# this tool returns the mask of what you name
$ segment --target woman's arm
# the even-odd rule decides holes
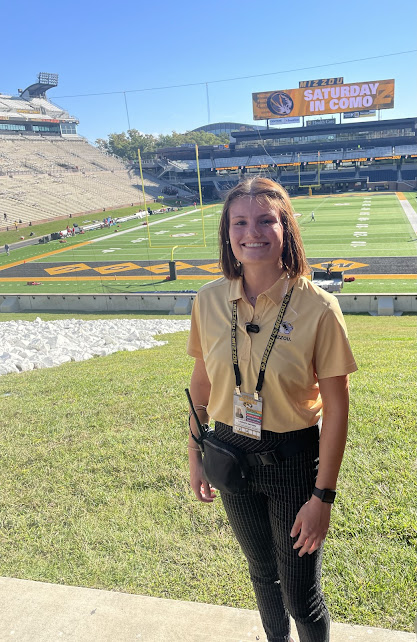
[[[317,488],[335,490],[346,443],[348,420],[349,396],[348,375],[332,377],[319,380],[319,384],[323,405],[323,420],[320,439],[319,468],[316,484]],[[298,513],[290,534],[292,538],[300,534],[294,548],[300,548],[299,556],[314,552],[319,547],[326,536],[330,520],[331,504],[324,503],[314,494],[309,501],[303,505]]]
[[[189,433],[188,446],[189,457],[190,479],[191,487],[198,500],[207,503],[213,502],[215,495],[209,484],[204,478],[202,464],[202,456],[197,444]],[[198,406],[207,406],[209,401],[211,386],[208,377],[203,359],[196,359],[190,383],[190,395],[201,423],[207,423],[209,419],[207,412]],[[199,436],[197,424],[192,416],[190,418],[190,428],[195,436]]]

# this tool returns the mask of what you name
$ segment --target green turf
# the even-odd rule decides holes
[[[208,282],[207,280],[178,280],[169,282],[158,276],[148,280],[134,281],[108,280],[104,281],[68,281],[44,282],[39,286],[28,286],[26,282],[0,282],[0,295],[23,294],[70,294],[121,293],[125,294],[153,292],[192,291],[197,291],[200,287]],[[416,294],[416,279],[375,279],[358,279],[353,282],[345,283],[341,293],[347,294],[374,293],[407,294]]]
[[[64,262],[70,264],[108,261],[116,263],[123,262],[160,261],[165,263],[173,256],[175,260],[185,262],[189,259],[206,259],[210,262],[218,260],[217,230],[221,204],[204,206],[204,217],[192,207],[173,214],[159,214],[149,218],[149,228],[137,221],[120,224],[120,228],[100,230],[71,238],[65,244],[58,241],[12,251],[9,257],[4,254],[0,254],[0,266],[60,250],[65,251],[38,259],[42,263]],[[355,194],[351,193],[334,197],[297,198],[293,200],[308,258],[350,259],[379,256],[415,256],[417,252],[417,242],[409,222],[395,194],[377,194],[373,193]],[[157,273],[148,280],[128,281],[87,281],[80,278],[75,281],[57,280],[37,287],[36,292],[100,292],[115,291],[126,292],[150,290],[197,289],[204,281],[179,281],[174,284],[165,284]],[[344,292],[415,292],[415,283],[411,280],[391,281],[376,279],[372,281],[359,281],[345,285]],[[0,293],[20,293],[28,291],[28,287],[25,282],[0,283]],[[363,209],[364,201],[370,201],[370,212]],[[315,212],[315,222],[310,220],[311,211]],[[69,268],[68,276],[78,275]],[[97,277],[97,272],[91,270],[90,274]],[[353,236],[365,232],[368,236]],[[353,246],[358,242],[366,245]],[[412,203],[413,194],[408,198]],[[88,241],[86,245],[78,246]]]
[[[81,226],[88,221],[92,222],[96,220],[100,221],[109,216],[113,218],[125,216],[135,213],[141,209],[141,206],[136,206],[118,209],[109,209],[93,213],[89,213],[69,218],[53,219],[45,223],[34,223],[31,227],[25,226],[18,226],[18,230],[15,230],[13,224],[9,224],[9,232],[3,228],[0,232],[0,247],[6,243],[11,244],[19,241],[22,234],[27,240],[32,231],[35,237],[46,235],[66,229],[67,225],[71,226],[75,223]],[[150,203],[146,205],[153,209],[159,209],[164,206],[166,202],[162,203]]]
[[[417,212],[417,196],[416,192],[404,192],[404,195],[412,206],[415,211]]]
[[[21,248],[12,248],[8,257],[5,253],[0,254],[0,266],[17,261],[30,260],[37,256],[60,250],[66,250],[50,260],[57,261],[71,260],[81,252],[82,248],[75,248],[83,243],[103,239],[102,243],[107,243],[111,246],[119,233],[134,228],[143,229],[146,237],[146,229],[141,220],[136,219],[122,223],[118,226],[91,231],[84,234],[66,238],[62,243],[57,239],[45,244],[38,243]],[[48,234],[54,231],[65,229],[68,221],[54,222],[55,229],[48,228],[54,224],[44,224],[46,228],[41,235]],[[149,222],[158,224],[173,215],[160,213],[149,217]],[[138,207],[115,211],[114,215],[125,216],[138,211]],[[90,251],[91,257],[100,254],[100,260],[104,260],[102,250],[106,248],[104,244],[101,250],[95,250],[95,243]],[[97,215],[81,217],[80,223],[87,221],[93,222]],[[138,236],[137,231],[128,236],[133,239]],[[135,244],[129,245],[131,252],[135,253]],[[182,208],[179,213],[187,212],[190,208]],[[27,230],[31,228],[26,228],[25,238],[28,238]],[[68,222],[72,224],[74,219]],[[111,215],[110,211],[105,213]],[[125,238],[124,233],[121,238]],[[44,261],[49,259],[41,259]]]
[[[320,199],[310,199],[296,200],[294,204],[295,210],[302,214],[299,220],[307,256],[316,257],[354,258],[364,256],[416,256],[416,247],[409,242],[416,237],[395,194],[379,195],[373,193],[361,195],[348,194],[341,197],[324,197]],[[368,198],[371,202],[369,217],[362,205]],[[315,213],[316,222],[310,221],[310,213],[313,209]],[[356,242],[365,242],[366,245],[355,247],[351,245]],[[362,232],[366,232],[368,236],[353,236]],[[368,227],[356,227],[359,225],[367,225]]]
[[[188,484],[186,406],[183,390],[189,380],[193,362],[185,353],[187,333],[166,336],[167,345],[150,350],[126,352],[60,367],[0,377],[1,430],[0,505],[0,575],[246,608],[256,608],[245,562],[233,536],[219,499],[212,507],[196,503]],[[324,556],[323,585],[332,618],[336,621],[412,631],[415,614],[416,533],[415,426],[415,316],[397,318],[349,316],[345,317],[359,370],[351,376],[351,418],[349,436]],[[40,314],[44,320],[61,316]],[[32,320],[36,313],[17,317]]]
[[[416,244],[411,242],[415,236],[396,195],[348,195],[340,197],[302,198],[293,201],[296,212],[302,215],[298,218],[307,257],[351,258],[366,256],[416,256]],[[83,262],[113,259],[118,260],[168,260],[171,256],[171,247],[178,245],[173,257],[179,260],[218,257],[217,233],[221,204],[204,209],[204,232],[200,213],[178,214],[155,221],[151,218],[149,232],[151,247],[149,247],[147,230],[142,226],[126,234],[111,233],[103,241],[66,252],[61,260]],[[371,200],[370,213],[362,209],[363,203],[367,199]],[[310,221],[311,210],[315,212],[315,222]],[[352,243],[367,243],[356,248]],[[48,257],[46,261],[56,261],[55,257]],[[368,236],[353,236],[364,233]]]

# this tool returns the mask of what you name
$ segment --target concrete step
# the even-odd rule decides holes
[[[13,640],[17,642],[49,642],[63,640],[74,642],[267,642],[257,611],[120,593],[111,591],[67,586],[3,577],[0,581],[0,642]],[[331,630],[331,642],[415,642],[415,634],[375,628],[332,623]],[[292,623],[292,637],[299,642],[295,627]]]

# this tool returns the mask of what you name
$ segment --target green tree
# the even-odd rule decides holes
[[[103,139],[97,139],[95,144],[102,150],[115,155],[123,159],[132,161],[137,160],[137,151],[139,148],[142,152],[155,151],[157,139],[150,134],[144,134],[135,129],[130,129],[127,133],[123,132],[118,134],[114,133],[110,134],[107,140]]]
[[[226,133],[219,136],[205,131],[186,132],[181,134],[174,131],[169,135],[160,135],[156,137],[150,134],[145,134],[135,129],[131,129],[126,132],[109,134],[108,139],[97,139],[96,144],[101,150],[115,155],[127,161],[133,161],[137,160],[137,150],[140,149],[141,153],[146,152],[152,152],[164,147],[178,147],[185,144],[196,144],[200,146],[226,144],[230,141]]]
[[[217,136],[209,132],[203,131],[188,131],[182,134],[173,131],[171,135],[160,135],[157,141],[157,148],[166,147],[177,147],[186,144],[196,144],[200,146],[209,145],[216,145],[228,143],[229,141],[227,134],[222,134],[221,136]]]

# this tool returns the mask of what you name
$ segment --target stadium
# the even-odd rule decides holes
[[[335,98],[336,112],[328,118],[306,117],[304,105],[298,106],[297,117],[274,118],[281,107],[276,92],[252,95],[255,125],[226,121],[202,126],[196,130],[229,136],[229,143],[196,147],[192,143],[139,154],[138,161],[127,161],[99,149],[77,133],[78,119],[49,99],[46,93],[58,85],[57,74],[40,73],[36,82],[15,95],[0,94],[0,292],[3,296],[1,310],[57,306],[61,308],[57,295],[76,295],[75,304],[88,294],[131,294],[130,306],[189,312],[194,292],[207,280],[218,277],[217,223],[226,191],[244,177],[262,174],[282,184],[292,196],[314,278],[330,291],[342,292],[347,311],[378,310],[380,306],[362,298],[367,294],[398,294],[384,310],[401,312],[415,308],[412,296],[400,305],[401,296],[413,294],[415,246],[413,224],[417,169],[417,118],[381,119],[381,112],[393,104],[394,81],[340,86],[341,79],[313,81],[317,84],[336,82],[340,85],[315,92],[368,92],[379,84],[383,90],[378,110],[354,111],[354,105],[342,114]],[[177,299],[149,298],[153,292],[190,292],[178,307]],[[298,104],[300,91],[310,98],[317,94],[301,86],[285,99],[285,105]],[[310,101],[309,108],[331,110],[324,100]],[[111,305],[113,309],[128,298],[117,296]],[[331,270],[335,279],[323,280],[323,273]],[[348,294],[362,296],[361,306],[356,297],[348,304]],[[93,310],[99,306],[97,296],[90,303]],[[267,125],[257,124],[263,118]]]
[[[245,125],[237,123],[219,123],[203,126],[197,129],[217,133],[223,132],[229,134],[230,144],[199,148],[199,171],[204,200],[222,199],[226,190],[244,176],[262,173],[279,182],[293,195],[329,194],[353,191],[416,191],[417,173],[417,118],[354,122],[354,117],[367,112],[353,112],[344,113],[344,122],[336,123],[336,118],[306,120],[302,127],[283,128]],[[0,94],[0,209],[3,225],[17,220],[26,223],[142,203],[143,199],[137,164],[127,165],[113,155],[103,153],[77,134],[78,119],[48,100],[47,91],[58,85],[57,74],[39,73],[37,82],[20,91],[18,96]],[[167,187],[171,186],[180,196],[194,200],[199,188],[194,145],[162,149],[158,153],[144,153],[143,158],[145,197],[152,201]]]
[[[306,195],[311,184],[313,194],[326,194],[353,191],[412,191],[416,189],[417,165],[416,118],[341,124],[307,121],[306,126],[282,129],[274,128],[252,131],[232,131],[229,148],[199,148],[202,189],[207,198],[222,198],[224,191],[246,175],[262,173],[279,182],[293,195]],[[146,159],[144,166],[156,176],[167,178],[174,184],[184,184],[194,191],[198,186],[194,149],[169,148],[161,150],[162,158],[155,157]]]

